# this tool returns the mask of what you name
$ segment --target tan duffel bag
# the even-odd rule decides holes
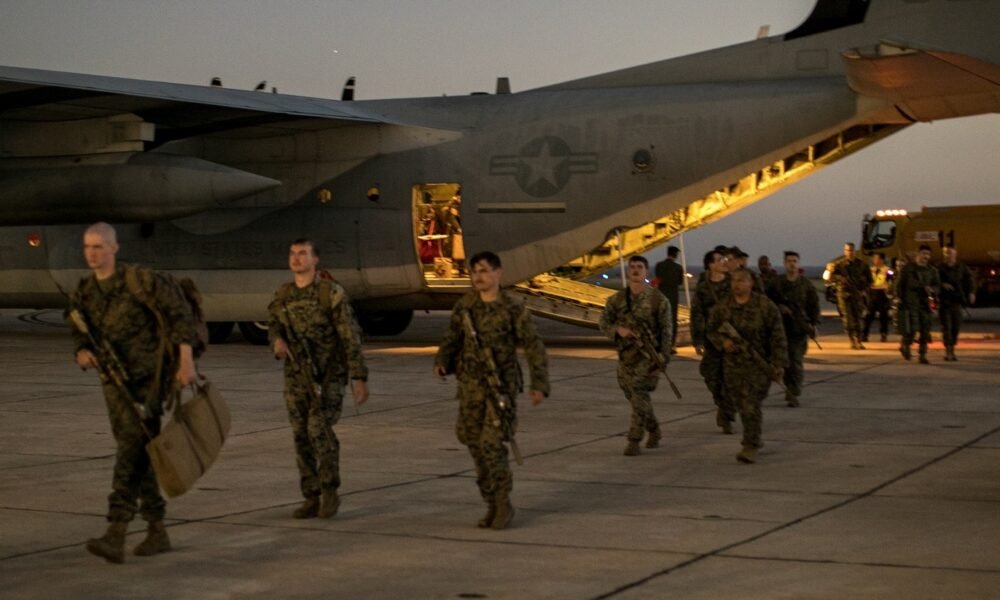
[[[188,402],[178,400],[172,418],[146,447],[160,487],[168,497],[175,497],[187,492],[215,461],[223,445],[230,428],[230,412],[218,390],[209,381],[194,386],[194,395]]]

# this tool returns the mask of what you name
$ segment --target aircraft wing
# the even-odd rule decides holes
[[[128,79],[122,78],[0,66],[0,120],[16,122],[63,121],[112,117],[125,114],[134,114],[156,127],[155,146],[178,139],[233,129],[317,119],[308,128],[324,128],[348,122],[371,123],[390,123],[389,119],[364,109],[350,102],[205,86]]]
[[[356,103],[272,93],[0,66],[0,208],[0,225],[88,222],[97,219],[144,222],[180,218],[227,205],[233,201],[281,187],[285,181],[186,154],[154,151],[169,142],[219,134],[241,138],[264,137],[350,126],[396,125],[407,131],[429,131],[414,119],[391,118]]]

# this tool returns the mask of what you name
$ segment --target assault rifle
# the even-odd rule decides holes
[[[663,373],[673,393],[678,399],[682,398],[681,392],[671,378],[667,370],[667,363],[663,356],[656,349],[655,340],[649,328],[645,324],[633,319],[633,323],[638,331],[639,335],[636,340],[640,348],[640,352],[655,365],[655,372],[659,373]]]
[[[286,306],[282,305],[277,318],[285,331],[288,344],[287,356],[294,369],[299,375],[308,392],[313,405],[318,409],[322,403],[322,386],[319,381],[318,370],[307,343],[300,339],[291,323]],[[351,391],[356,415],[360,414],[357,399]],[[296,353],[293,348],[299,352],[301,360],[296,358]]]
[[[510,397],[503,391],[500,381],[497,367],[491,350],[483,345],[474,326],[469,311],[462,311],[462,317],[465,331],[475,349],[477,355],[486,370],[487,392],[487,417],[494,427],[499,429],[510,446],[513,455],[518,465],[523,465],[523,459],[516,441],[513,425],[515,416],[513,407]]]
[[[77,309],[71,309],[69,313],[70,318],[77,330],[86,335],[97,357],[97,368],[99,377],[103,383],[113,383],[120,391],[127,401],[135,410],[141,422],[146,418],[146,407],[136,401],[127,384],[129,380],[128,372],[112,346],[107,340],[96,336],[83,312]]]
[[[803,307],[799,306],[796,312],[797,316],[798,325],[806,332],[808,337],[814,342],[819,350],[823,350],[818,340],[816,326],[810,323]]]
[[[729,321],[725,321],[719,328],[718,332],[731,340],[740,351],[748,355],[753,361],[757,367],[767,374],[769,379],[774,382],[783,390],[787,392],[787,390],[780,378],[776,376],[771,366],[768,362],[758,351],[745,341],[733,325]]]

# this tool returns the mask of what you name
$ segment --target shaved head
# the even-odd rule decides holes
[[[117,238],[115,229],[109,224],[105,222],[97,222],[87,228],[84,234],[85,236],[89,234],[100,236],[106,242],[111,245],[117,245]]]

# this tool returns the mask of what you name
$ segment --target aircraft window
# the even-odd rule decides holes
[[[413,211],[414,235],[418,257],[425,280],[431,286],[468,285],[468,273],[465,261],[464,241],[461,219],[462,197],[461,185],[457,183],[432,183],[413,186]]]
[[[891,221],[873,221],[868,229],[867,239],[864,242],[865,249],[872,250],[886,248],[893,245],[895,240],[896,228],[896,222]]]

